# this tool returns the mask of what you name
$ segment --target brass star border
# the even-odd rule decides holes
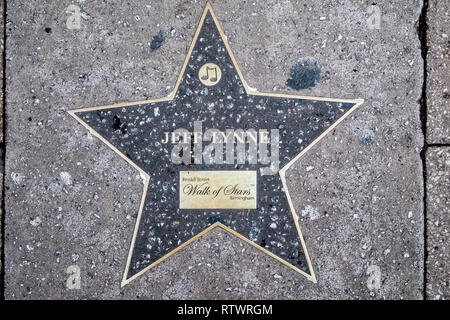
[[[362,99],[339,99],[309,96],[259,92],[249,87],[244,79],[224,33],[213,11],[211,4],[208,0],[202,15],[175,86],[170,95],[166,97],[141,101],[129,102],[103,106],[83,108],[68,111],[68,113],[89,130],[90,133],[98,138],[137,170],[140,174],[144,181],[144,187],[138,214],[134,230],[126,265],[121,284],[122,287],[126,285],[183,248],[216,227],[220,227],[272,257],[285,265],[301,274],[314,283],[317,283],[317,281],[311,261],[300,228],[298,220],[299,218],[295,211],[286,181],[286,171],[301,157],[365,101]],[[230,228],[219,222],[216,222],[145,268],[131,277],[127,278],[136,238],[142,214],[147,191],[150,180],[150,176],[130,159],[115,147],[78,116],[75,114],[78,112],[84,112],[104,109],[125,107],[134,105],[168,101],[173,101],[195,45],[206,16],[209,11],[215,24],[247,94],[257,96],[266,96],[299,99],[348,103],[356,104],[351,108],[310,144],[305,148],[287,164],[279,170],[280,176],[298,234],[305,256],[308,267],[311,274],[308,274]]]

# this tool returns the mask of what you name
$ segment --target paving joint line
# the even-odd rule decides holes
[[[5,164],[6,156],[6,36],[7,4],[7,0],[3,0],[3,42],[2,63],[3,69],[2,75],[3,79],[2,86],[2,127],[3,141],[1,141],[1,147],[2,151],[1,158],[1,168],[3,175],[2,179],[1,202],[1,259],[0,282],[0,300],[5,300],[5,218],[6,214],[5,207],[5,184],[6,162]]]
[[[421,98],[419,99],[420,107],[420,117],[423,136],[423,147],[420,153],[421,161],[422,159],[423,185],[423,210],[424,228],[423,232],[424,238],[424,253],[423,286],[423,300],[427,299],[426,289],[427,285],[427,268],[426,264],[428,256],[427,251],[427,178],[426,155],[427,150],[429,146],[427,142],[427,64],[427,56],[428,52],[427,35],[428,26],[427,23],[427,13],[429,6],[428,0],[423,0],[423,6],[419,18],[417,30],[419,39],[421,44],[421,53],[423,60],[423,80]]]

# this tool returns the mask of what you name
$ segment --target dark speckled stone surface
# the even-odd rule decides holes
[[[179,208],[178,180],[180,170],[259,170],[262,164],[224,165],[186,164],[174,165],[171,161],[171,144],[161,144],[164,134],[182,128],[193,131],[195,121],[202,121],[203,129],[213,128],[223,131],[227,129],[278,129],[280,138],[280,169],[284,166],[350,109],[355,104],[334,102],[251,95],[247,94],[210,13],[207,14],[174,99],[168,102],[152,103],[77,113],[80,118],[150,175],[150,182],[129,269],[128,278],[134,275],[202,231],[214,222],[219,221],[261,246],[309,274],[305,257],[279,174],[263,176],[258,172],[258,206],[256,210],[183,210]],[[206,86],[199,80],[198,73],[201,66],[209,62],[216,64],[222,69],[222,79],[214,86]]]

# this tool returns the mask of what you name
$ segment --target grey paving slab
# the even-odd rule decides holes
[[[374,22],[372,3],[355,1],[278,2],[211,1],[248,86],[261,91],[341,98],[364,98],[365,103],[315,146],[286,173],[288,187],[295,191],[292,199],[317,279],[316,284],[223,230],[216,228],[126,286],[120,286],[143,188],[138,172],[70,116],[66,110],[168,96],[173,88],[205,4],[199,1],[132,1],[106,4],[92,1],[16,1],[8,5],[7,82],[7,110],[8,114],[6,168],[6,281],[5,294],[8,299],[89,298],[125,299],[142,298],[263,298],[298,299],[338,298],[349,299],[421,299],[423,291],[423,238],[422,169],[419,155],[423,142],[419,117],[419,104],[423,74],[419,40],[415,28],[423,1],[405,1],[400,4],[383,1],[376,3],[381,12],[379,29]],[[80,29],[75,28],[77,20],[66,21],[77,9],[70,4],[80,7]],[[307,86],[297,86],[301,77],[311,80]]]
[[[450,276],[450,250],[448,244],[450,234],[449,230],[450,220],[450,200],[449,196],[450,192],[450,147],[442,147],[437,148],[429,148],[426,155],[427,165],[427,232],[426,289],[427,299],[437,299],[448,300],[450,296],[450,286],[449,282]]]
[[[427,60],[427,105],[428,109],[427,120],[427,143],[450,143],[450,131],[449,127],[450,119],[450,94],[449,90],[450,82],[450,76],[448,71],[450,67],[450,5],[449,1],[435,0],[430,0],[427,16],[427,23],[428,27],[427,36],[428,51]]]

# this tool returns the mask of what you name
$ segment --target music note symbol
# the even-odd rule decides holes
[[[211,86],[217,84],[221,77],[221,71],[219,67],[215,64],[211,63],[206,63],[200,68],[199,73],[199,77],[201,81],[204,85]]]
[[[202,76],[201,79],[204,80],[208,80],[208,79],[212,82],[216,82],[217,80],[217,71],[216,67],[213,67],[211,68],[207,66],[206,69],[206,75]],[[213,70],[215,75],[215,76],[210,78],[209,73],[210,70]]]

